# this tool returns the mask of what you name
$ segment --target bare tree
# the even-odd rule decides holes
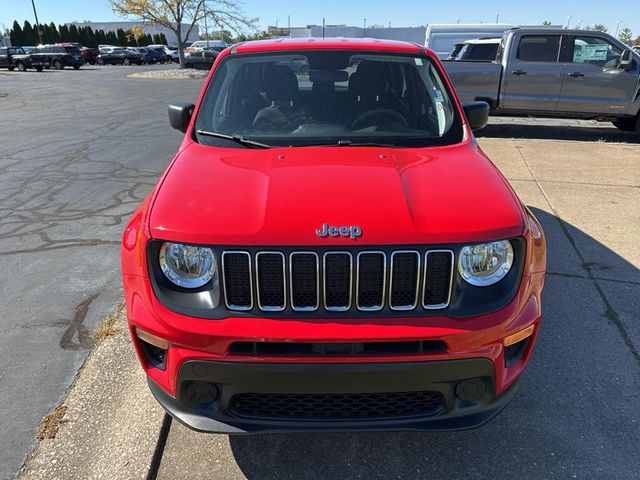
[[[232,0],[110,0],[112,8],[116,14],[126,17],[134,17],[151,24],[161,25],[169,29],[176,35],[178,46],[178,51],[181,67],[185,66],[184,53],[184,43],[189,37],[195,25],[205,19],[220,28],[240,33],[248,29],[255,29],[256,19],[247,19],[236,1]]]

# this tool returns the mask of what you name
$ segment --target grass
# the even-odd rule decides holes
[[[118,319],[125,309],[125,305],[122,303],[118,303],[115,307],[113,313],[104,318],[100,325],[96,329],[94,333],[94,338],[97,343],[101,342],[110,337],[116,334],[119,330],[117,324]]]
[[[63,404],[56,406],[52,413],[44,417],[37,433],[37,437],[39,440],[50,439],[54,439],[62,422],[67,409]]]

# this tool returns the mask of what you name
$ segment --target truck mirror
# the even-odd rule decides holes
[[[464,102],[462,106],[469,125],[472,130],[480,129],[486,126],[488,122],[490,108],[488,103],[483,101],[472,101],[470,102]]]
[[[622,54],[617,68],[628,71],[632,68],[633,62],[632,53],[630,49],[625,49]]]
[[[170,125],[174,128],[186,134],[195,106],[191,103],[176,102],[170,104],[168,107],[168,113]]]

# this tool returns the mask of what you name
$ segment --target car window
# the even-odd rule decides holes
[[[7,49],[5,48],[0,48],[0,55],[6,55],[7,53]],[[11,51],[10,53],[12,53]]]
[[[216,71],[208,87],[196,120],[196,129],[242,136],[271,145],[291,146],[320,145],[337,145],[341,143],[380,143],[394,146],[417,147],[458,143],[462,138],[462,121],[438,68],[429,57],[400,54],[367,53],[337,50],[331,51],[290,52],[234,55],[225,57]],[[229,142],[199,134],[196,139],[204,144],[231,146]]]
[[[559,53],[561,35],[525,35],[521,37],[516,54],[516,58],[523,61],[538,62],[557,62]]]
[[[578,36],[573,38],[573,48],[572,63],[588,63],[606,69],[614,69],[618,67],[623,50],[604,39],[596,37],[584,36]]]

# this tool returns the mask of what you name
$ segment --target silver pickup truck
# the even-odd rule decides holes
[[[608,34],[593,31],[541,28],[516,28],[508,31],[503,38],[494,61],[447,61],[443,62],[461,101],[483,100],[489,103],[492,113],[497,115],[580,118],[610,121],[621,130],[640,132],[640,55]]]

